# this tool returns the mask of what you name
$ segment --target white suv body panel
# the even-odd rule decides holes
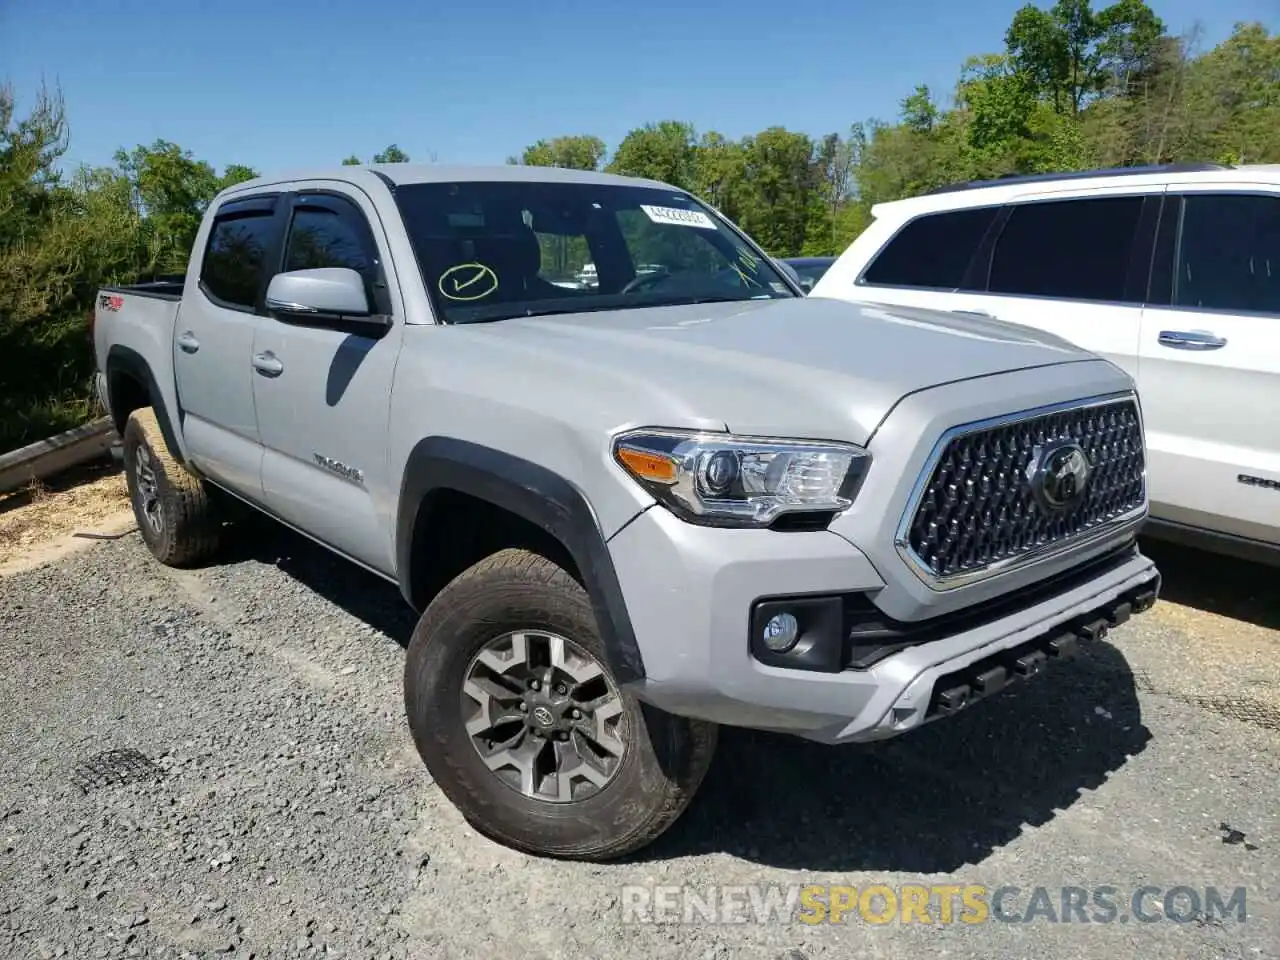
[[[940,192],[874,206],[872,225],[850,245],[815,286],[809,296],[976,313],[1060,336],[1115,363],[1135,377],[1148,433],[1152,533],[1210,534],[1219,546],[1267,559],[1280,559],[1280,313],[1240,312],[1141,302],[1078,300],[937,288],[877,285],[859,282],[863,273],[904,226],[926,214],[1040,201],[1129,196],[1250,194],[1275,197],[1280,212],[1280,165],[1256,166],[1208,172],[1135,174],[1025,181]],[[1169,344],[1170,334],[1204,335],[1215,342],[1200,348]],[[1280,275],[1280,261],[1254,264],[1254,270]],[[1146,242],[1157,245],[1155,226]],[[1178,268],[1176,246],[1170,270]]]

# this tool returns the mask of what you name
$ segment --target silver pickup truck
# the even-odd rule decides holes
[[[780,731],[834,744],[901,735],[1036,673],[1157,600],[1160,576],[1134,540],[1148,509],[1141,408],[1130,378],[1116,367],[1051,336],[974,317],[804,298],[794,280],[730,222],[686,192],[658,182],[516,165],[492,169],[394,164],[257,179],[221,192],[204,217],[184,282],[101,290],[94,333],[103,397],[121,434],[128,486],[144,542],[161,562],[178,566],[210,560],[228,531],[226,506],[238,499],[393,583],[420,615],[406,655],[405,704],[415,744],[436,782],[478,830],[510,846],[544,855],[603,860],[643,847],[679,817],[708,769],[720,723]],[[569,283],[590,262],[596,284]]]

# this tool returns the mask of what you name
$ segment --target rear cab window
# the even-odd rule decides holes
[[[199,280],[202,290],[217,305],[233,309],[252,311],[257,307],[266,271],[266,261],[275,239],[275,214],[276,198],[272,196],[232,200],[222,204],[214,218],[202,260]]]

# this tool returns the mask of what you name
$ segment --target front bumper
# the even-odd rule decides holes
[[[789,732],[826,743],[866,741],[899,735],[996,691],[1007,681],[1034,674],[1051,662],[1069,657],[1078,641],[1100,638],[1107,628],[1150,606],[1159,594],[1159,573],[1127,536],[1097,549],[1114,555],[1094,576],[1065,581],[1061,589],[1036,594],[1031,601],[974,622],[959,621],[955,631],[896,650],[863,669],[817,672],[765,665],[748,651],[752,605],[762,597],[881,592],[886,585],[867,557],[843,538],[829,531],[791,532],[716,529],[685,524],[661,507],[652,507],[610,540],[610,550],[644,661],[646,677],[631,688],[639,698],[670,712],[730,725]]]

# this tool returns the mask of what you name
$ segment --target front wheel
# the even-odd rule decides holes
[[[477,830],[500,843],[535,855],[607,861],[648,845],[681,815],[698,788],[714,754],[716,726],[676,717],[643,705],[618,687],[611,673],[587,593],[568,573],[540,555],[513,549],[500,552],[474,565],[445,587],[425,611],[410,641],[405,676],[405,697],[410,727],[419,752],[440,788]]]

